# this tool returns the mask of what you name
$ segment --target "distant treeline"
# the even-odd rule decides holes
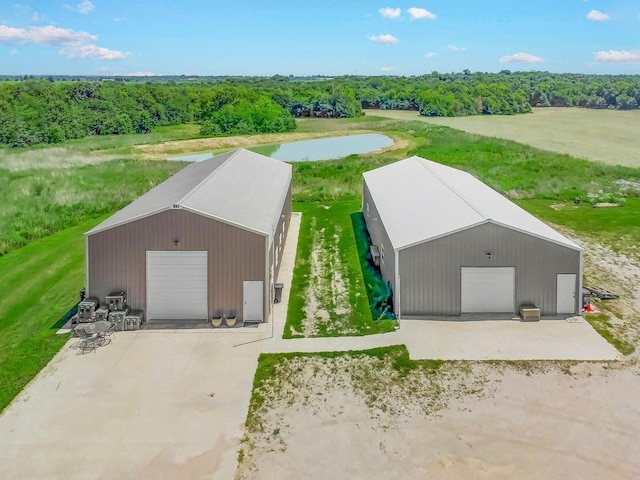
[[[334,78],[281,76],[265,77],[166,77],[164,82],[119,78],[108,81],[87,80],[69,81],[54,77],[21,79],[0,83],[0,144],[18,147],[76,139],[92,135],[146,133],[156,126],[196,122],[201,124],[201,135],[227,135],[290,131],[296,127],[293,117],[317,117],[336,118],[360,116],[364,109],[389,109],[414,110],[425,116],[447,116],[527,113],[534,107],[552,106],[595,108],[634,109],[640,107],[640,75],[612,76],[534,72],[472,73],[467,70],[461,73],[442,74],[437,72],[415,77],[378,76],[374,77],[348,76]]]

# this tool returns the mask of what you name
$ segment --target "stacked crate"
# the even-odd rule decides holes
[[[125,316],[124,323],[124,330],[138,330],[141,326],[144,321],[144,318],[142,310],[132,310]]]
[[[125,318],[129,311],[126,300],[126,295],[124,291],[110,293],[105,299],[106,304],[109,311],[108,316],[109,321],[116,324],[116,330],[125,330]]]
[[[95,321],[95,313],[99,306],[99,300],[96,298],[89,298],[80,302],[78,305],[77,322],[80,323],[84,323],[91,322]]]

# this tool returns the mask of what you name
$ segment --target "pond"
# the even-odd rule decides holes
[[[309,161],[317,161],[342,158],[352,154],[360,154],[374,151],[391,146],[394,142],[390,137],[380,134],[372,133],[305,140],[286,143],[253,147],[248,148],[252,151],[286,162]]]

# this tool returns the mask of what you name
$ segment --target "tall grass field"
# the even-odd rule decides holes
[[[401,120],[418,120],[438,125],[446,126],[474,134],[511,140],[545,150],[616,165],[640,167],[640,110],[621,111],[574,108],[535,108],[531,114],[507,116],[500,115],[445,118],[441,117],[420,117],[417,112],[383,110],[367,111],[367,115],[381,116]]]

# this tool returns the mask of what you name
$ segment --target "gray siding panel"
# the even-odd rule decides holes
[[[392,289],[395,296],[395,288],[396,284],[395,273],[396,269],[395,262],[395,253],[389,237],[381,220],[376,206],[372,199],[371,195],[366,183],[364,181],[363,194],[363,213],[372,244],[378,246],[382,258],[382,249],[384,249],[384,261],[381,259],[380,269],[384,280],[391,283]]]
[[[575,273],[579,281],[581,273],[581,252],[494,224],[488,223],[400,251],[399,256],[399,268],[401,283],[401,315],[459,315],[461,310],[461,267],[516,267],[516,309],[525,304],[534,304],[541,308],[541,315],[556,315],[556,275],[560,273]],[[576,313],[580,311],[578,285],[576,281]],[[486,258],[489,251],[493,257]]]
[[[146,251],[199,250],[208,252],[208,267],[209,285],[208,302],[209,316],[223,312],[235,312],[242,320],[242,287],[245,280],[269,281],[265,274],[266,237],[231,225],[180,209],[173,209],[88,236],[89,295],[102,299],[112,291],[126,290],[129,307],[146,310]],[[175,239],[179,241],[177,246],[172,245]]]

